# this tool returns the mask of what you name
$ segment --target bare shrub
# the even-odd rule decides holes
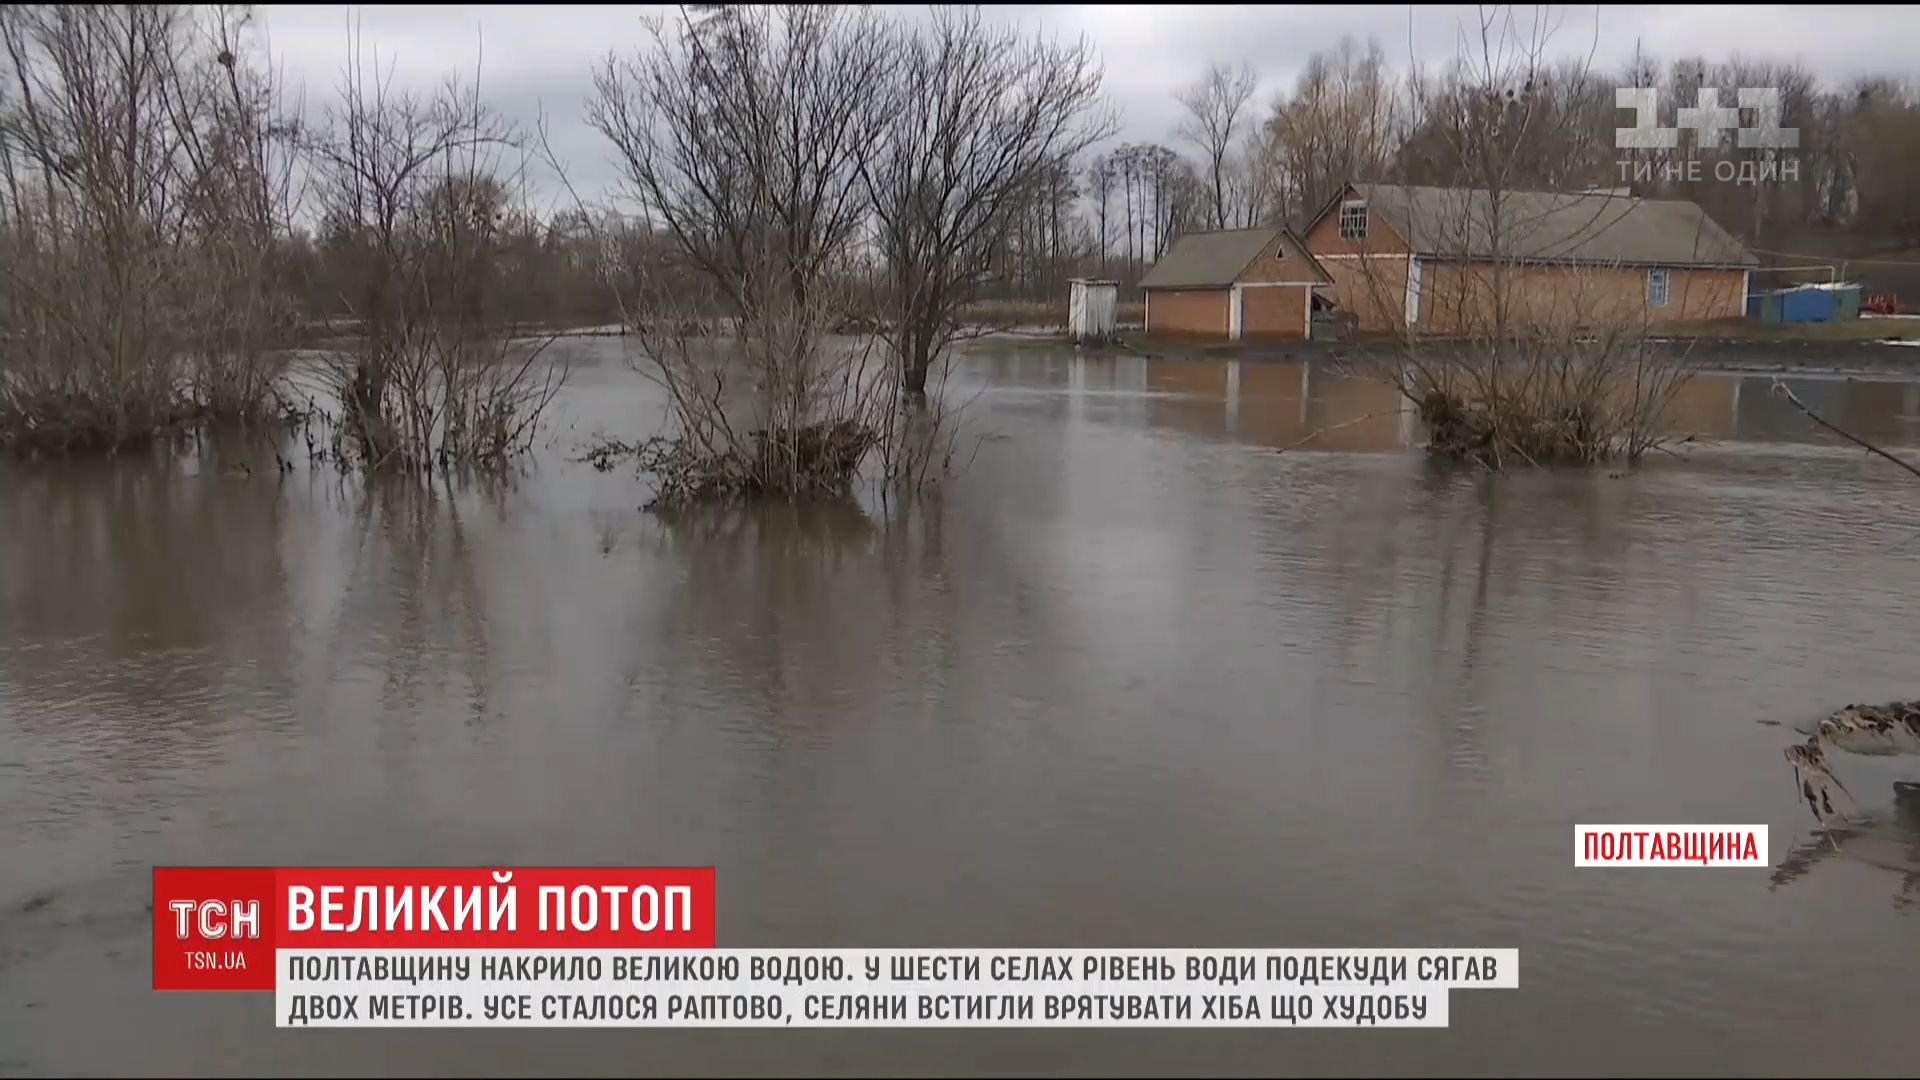
[[[741,494],[801,497],[846,490],[889,423],[889,374],[877,358],[872,333],[836,334],[865,324],[862,288],[870,271],[855,257],[855,243],[868,210],[856,166],[880,128],[888,60],[885,26],[873,12],[783,5],[775,8],[728,8],[654,25],[650,44],[629,57],[610,56],[598,71],[589,120],[616,147],[629,194],[673,241],[670,252],[656,252],[625,309],[645,354],[644,369],[669,391],[672,432],[641,445],[640,466],[654,476],[662,504]],[[686,278],[698,280],[705,295],[687,296]]]
[[[638,448],[637,464],[654,478],[658,503],[670,505],[738,496],[816,497],[846,493],[889,427],[890,395],[897,384],[873,334],[835,335],[857,300],[848,286],[822,280],[806,291],[807,301],[760,299],[752,314],[704,324],[662,296],[642,294],[636,307],[647,315],[633,325],[644,355],[642,370],[666,389],[674,423],[670,434],[649,439]]]
[[[353,320],[352,346],[332,355],[325,372],[341,404],[335,459],[377,469],[425,470],[433,466],[497,466],[528,448],[540,416],[565,378],[565,368],[544,361],[553,336],[517,341],[488,321],[499,287],[501,243],[519,209],[512,204],[526,162],[522,135],[480,100],[477,82],[467,87],[452,78],[430,97],[393,90],[390,75],[368,74],[356,40],[329,117],[329,129],[309,141],[323,215],[321,243],[324,269]]]
[[[1364,212],[1414,249],[1375,243],[1389,232],[1368,226],[1358,239],[1359,299],[1392,329],[1400,347],[1388,375],[1426,423],[1432,451],[1498,468],[1513,463],[1635,461],[1665,440],[1664,415],[1671,399],[1696,371],[1686,354],[1650,340],[1646,297],[1632,290],[1634,268],[1588,257],[1588,245],[1635,212],[1634,199],[1613,190],[1559,194],[1534,189],[1567,183],[1585,168],[1586,144],[1560,135],[1567,103],[1582,101],[1589,80],[1581,63],[1545,64],[1542,57],[1558,24],[1539,14],[1532,24],[1500,9],[1482,12],[1463,55],[1443,79],[1411,79],[1412,119],[1424,169],[1446,169],[1447,188],[1371,184]]]
[[[614,144],[639,215],[673,243],[637,275],[626,317],[646,356],[643,368],[667,388],[674,429],[658,439],[631,447],[658,482],[661,502],[746,493],[802,496],[845,490],[871,456],[887,486],[923,485],[950,464],[956,426],[941,392],[952,342],[981,328],[964,324],[961,310],[993,275],[1016,221],[1046,219],[1046,246],[1061,247],[1057,208],[1071,186],[1071,157],[1107,128],[1098,106],[1099,69],[1088,45],[1057,46],[990,26],[975,12],[937,11],[928,29],[906,29],[867,9],[784,6],[685,11],[673,22],[656,23],[648,47],[601,65],[589,119]],[[689,272],[706,284],[704,301],[684,294]]]
[[[285,310],[261,287],[286,224],[289,171],[285,129],[274,117],[275,84],[246,63],[242,16],[214,8],[197,27],[188,9],[169,5],[21,5],[0,11],[6,70],[0,97],[0,168],[6,187],[0,210],[0,443],[17,448],[113,447],[179,429],[209,417],[249,419],[266,413],[276,369],[270,347]]]
[[[1617,459],[1635,461],[1668,438],[1663,416],[1674,397],[1699,369],[1687,347],[1653,339],[1644,306],[1622,301],[1617,281],[1632,278],[1634,269],[1605,263],[1545,267],[1508,254],[1491,258],[1463,255],[1456,261],[1422,257],[1422,280],[1416,285],[1426,327],[1395,319],[1399,346],[1385,373],[1427,424],[1430,450],[1500,468],[1508,464],[1593,463]],[[1368,265],[1366,288],[1380,311],[1403,303],[1406,269],[1387,273],[1400,260],[1382,260]]]
[[[283,367],[280,350],[296,320],[292,295],[280,286],[298,201],[295,183],[298,127],[286,114],[281,81],[271,69],[248,64],[250,11],[217,7],[208,14],[204,46],[185,68],[176,53],[170,78],[178,96],[172,110],[177,118],[202,117],[202,123],[181,123],[182,149],[194,180],[185,198],[188,279],[179,283],[190,299],[190,395],[206,413],[216,418],[257,419],[276,394]]]
[[[1512,305],[1504,338],[1495,340],[1484,329],[1451,342],[1426,342],[1403,351],[1390,376],[1427,426],[1430,451],[1501,468],[1508,464],[1595,463],[1617,459],[1635,461],[1669,437],[1662,420],[1674,397],[1698,369],[1686,352],[1649,339],[1644,312],[1626,308],[1604,284],[1608,267],[1569,267],[1556,274],[1551,296],[1539,303]]]

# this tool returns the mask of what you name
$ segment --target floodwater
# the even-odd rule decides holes
[[[639,513],[644,483],[567,460],[596,428],[628,434],[658,422],[661,402],[609,341],[580,341],[550,439],[516,481],[433,495],[346,483],[325,467],[236,472],[231,453],[9,467],[0,474],[0,1073],[1249,1073],[1911,1073],[1920,1052],[1920,796],[1914,759],[1838,759],[1863,809],[1835,855],[1813,829],[1780,755],[1799,725],[1845,702],[1920,696],[1920,482],[1821,433],[1767,392],[1767,377],[1704,379],[1689,389],[1676,421],[1699,439],[1635,472],[1485,473],[1424,460],[1383,388],[1299,365],[1088,359],[1024,348],[972,354],[955,377],[966,406],[958,477],[909,505],[778,506],[665,519]],[[268,996],[152,994],[146,903],[152,864],[716,865],[721,943],[735,946],[1518,947],[1521,989],[1455,993],[1447,1031],[277,1032]],[[1574,870],[1575,823],[1768,823],[1769,870]],[[1894,446],[1920,446],[1920,383],[1805,379],[1795,392],[1837,421]],[[1288,451],[1310,431],[1379,411]]]

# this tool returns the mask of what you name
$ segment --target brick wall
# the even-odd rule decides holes
[[[1306,335],[1306,286],[1267,285],[1242,289],[1242,338],[1281,338],[1300,339]]]
[[[1546,329],[1602,326],[1614,321],[1644,319],[1650,324],[1741,316],[1744,312],[1744,274],[1737,270],[1668,268],[1668,304],[1654,307],[1648,303],[1648,267],[1513,266],[1500,278],[1489,264],[1421,259],[1417,328],[1434,333],[1463,333],[1487,326],[1493,317],[1495,288],[1505,289],[1510,320]],[[1404,321],[1407,266],[1404,256],[1359,259],[1330,258],[1322,261],[1334,283],[1323,291],[1344,311],[1354,314],[1362,331],[1398,330]]]
[[[1404,254],[1408,249],[1405,240],[1394,231],[1378,213],[1369,213],[1367,236],[1363,239],[1346,239],[1339,235],[1339,206],[1337,202],[1320,219],[1313,223],[1305,237],[1308,249],[1318,258],[1326,255],[1383,254]],[[1355,193],[1349,188],[1340,201],[1353,197]]]
[[[1645,321],[1649,324],[1740,316],[1744,311],[1743,272],[1732,270],[1668,268],[1668,303],[1655,307],[1648,301],[1648,267],[1511,266],[1501,280],[1488,263],[1465,264],[1423,261],[1419,328],[1438,333],[1461,333],[1487,327],[1493,317],[1495,289],[1505,290],[1509,322],[1547,332]]]
[[[1229,289],[1155,289],[1147,291],[1147,320],[1146,331],[1147,335],[1227,337],[1229,330]]]
[[[1541,327],[1592,326],[1615,320],[1645,320],[1650,324],[1744,315],[1744,273],[1738,270],[1669,268],[1669,302],[1657,307],[1647,304],[1647,267],[1588,267],[1516,266],[1501,281],[1512,317]],[[1309,228],[1305,241],[1334,282],[1322,291],[1344,311],[1353,314],[1361,331],[1398,330],[1404,323],[1408,268],[1406,243],[1378,213],[1370,213],[1365,240],[1341,238],[1337,203]],[[1422,259],[1417,327],[1436,333],[1467,333],[1491,319],[1495,281],[1489,264]],[[1349,188],[1342,201],[1357,194]]]
[[[1312,264],[1286,233],[1282,231],[1241,273],[1235,280],[1242,283],[1259,282],[1309,282],[1318,280]]]
[[[1400,328],[1404,319],[1406,285],[1408,263],[1405,255],[1359,258],[1326,258],[1321,262],[1333,282],[1322,291],[1344,312],[1350,313],[1358,319],[1358,327],[1363,330],[1391,330]]]

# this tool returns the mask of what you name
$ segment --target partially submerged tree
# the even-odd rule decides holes
[[[242,14],[222,7],[198,13],[173,5],[19,5],[1,10],[0,170],[6,183],[0,217],[0,337],[9,343],[0,365],[0,444],[23,448],[122,445],[213,417],[248,418],[265,414],[277,365],[267,352],[286,314],[260,284],[271,278],[289,217],[289,133],[277,122],[274,82],[247,63]]]
[[[282,365],[275,355],[296,318],[289,293],[280,287],[298,201],[295,182],[298,128],[287,116],[280,79],[270,68],[249,63],[251,11],[217,6],[206,13],[200,55],[173,56],[171,76],[177,95],[170,109],[183,134],[182,151],[195,180],[184,202],[194,279],[189,286],[203,300],[194,323],[191,394],[205,411],[217,417],[251,417],[275,396]],[[183,122],[192,115],[204,118],[200,124]]]
[[[959,329],[959,308],[977,297],[1014,220],[1011,212],[1039,183],[1112,129],[1101,95],[1101,69],[1089,43],[1058,44],[987,22],[977,9],[933,8],[927,25],[893,34],[890,44],[895,60],[878,89],[883,127],[874,146],[862,147],[856,161],[870,199],[885,276],[886,343],[896,356],[907,394],[924,395],[929,373]]]
[[[609,57],[598,70],[589,119],[617,150],[628,192],[644,216],[674,241],[672,251],[629,300],[628,320],[648,353],[648,369],[668,389],[676,432],[643,448],[642,462],[658,479],[663,502],[733,493],[815,494],[844,489],[886,423],[867,344],[830,340],[857,310],[855,240],[867,217],[867,193],[857,170],[881,133],[891,61],[885,25],[870,11],[827,7],[724,8],[653,25],[651,41],[634,55]],[[663,287],[663,279],[688,271],[696,275],[733,330],[724,349],[698,320],[708,314]]]
[[[1543,14],[1526,21],[1494,8],[1465,32],[1465,53],[1441,80],[1413,79],[1411,101],[1420,175],[1436,186],[1376,185],[1356,213],[1390,224],[1398,244],[1387,244],[1387,228],[1360,227],[1355,238],[1358,282],[1348,293],[1389,325],[1402,347],[1389,375],[1428,428],[1432,450],[1489,464],[1637,459],[1667,437],[1662,418],[1669,402],[1692,374],[1694,365],[1649,339],[1649,309],[1642,268],[1595,255],[1595,242],[1610,230],[1639,228],[1646,214],[1624,191],[1556,192],[1583,172],[1590,149],[1583,140],[1564,137],[1564,124],[1591,84],[1580,64],[1547,65],[1545,48],[1559,24]],[[1695,216],[1695,248],[1711,249],[1710,223]],[[1685,309],[1685,275],[1674,299]]]
[[[332,354],[329,371],[342,408],[335,442],[339,462],[423,472],[432,466],[496,466],[529,446],[540,416],[566,372],[542,360],[552,335],[531,341],[514,341],[489,321],[500,234],[523,161],[523,135],[480,100],[478,87],[449,79],[437,92],[425,96],[393,88],[390,73],[370,72],[357,38],[328,116],[328,127],[308,142],[322,213],[323,262],[332,287],[355,322],[351,347]]]

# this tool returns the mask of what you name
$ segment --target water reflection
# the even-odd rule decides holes
[[[1137,418],[1169,430],[1275,448],[1294,447],[1311,434],[1314,448],[1358,452],[1406,449],[1420,445],[1422,435],[1405,403],[1387,380],[1316,360],[1233,360],[1055,355],[1026,349],[995,353],[985,346],[974,370],[998,384],[1030,390],[1066,390],[1088,400],[1088,414],[1127,423]],[[1667,422],[1677,437],[1728,441],[1845,445],[1771,394],[1773,375],[1704,373],[1679,389],[1670,405]],[[1803,401],[1835,423],[1883,446],[1920,446],[1920,382],[1891,378],[1793,375],[1782,379]]]
[[[1385,449],[1413,443],[1397,414],[1331,431],[1300,453],[1273,454],[1327,424],[1398,406],[1385,386],[1308,365],[979,353],[957,372],[969,468],[920,498],[644,515],[645,483],[566,460],[591,430],[645,435],[663,403],[608,342],[577,363],[543,450],[516,484],[359,485],[324,469],[238,470],[245,449],[211,446],[150,458],[0,471],[0,1072],[537,1072],[910,1071],[1134,1073],[1161,1071],[1564,1072],[1575,1039],[1595,1072],[1706,1061],[1714,1072],[1901,1071],[1920,1051],[1910,1012],[1911,876],[1890,906],[1888,870],[1920,865],[1914,800],[1862,766],[1860,832],[1824,855],[1780,763],[1783,728],[1846,701],[1914,697],[1910,644],[1920,632],[1907,497],[1882,462],[1807,446],[1804,418],[1777,415],[1762,378],[1689,387],[1686,423],[1780,443],[1716,445],[1618,480],[1586,469],[1492,474]],[[1068,1033],[601,1032],[499,1040],[429,1031],[277,1038],[250,998],[161,999],[145,989],[148,866],[164,863],[714,864],[720,872],[722,939],[731,945],[1398,946],[1481,944],[1522,949],[1524,991],[1456,1003],[1452,1030],[1353,1039],[1253,1033],[1227,1040]],[[1776,889],[1755,872],[1574,871],[1573,824],[1642,821],[1768,823],[1786,852]],[[1906,388],[1837,381],[1820,401],[1861,426],[1908,425]],[[1820,987],[1826,1040],[1805,1038],[1807,986]]]
[[[1920,783],[1896,781],[1892,786],[1893,805],[1890,811],[1856,814],[1829,834],[1818,828],[1795,843],[1770,875],[1771,888],[1778,889],[1806,877],[1818,866],[1849,860],[1897,875],[1899,887],[1892,900],[1895,910],[1920,908]]]
[[[689,666],[673,678],[717,689],[754,714],[793,720],[817,717],[833,710],[837,673],[857,673],[876,648],[867,607],[837,603],[841,597],[868,597],[883,587],[873,555],[882,533],[856,503],[832,502],[813,508],[787,504],[679,511],[661,516],[657,551],[663,560],[683,567],[683,575],[661,615],[660,636],[676,641]]]
[[[6,571],[0,573],[0,660],[9,676],[0,682],[0,708],[15,696],[35,704],[18,712],[19,722],[36,731],[79,725],[89,730],[86,756],[143,758],[153,741],[188,742],[209,738],[226,724],[223,714],[269,706],[285,683],[292,659],[285,629],[291,568],[285,539],[294,513],[272,475],[253,476],[245,454],[228,445],[187,445],[125,460],[88,460],[57,468],[19,469],[7,478],[5,512],[0,514],[0,551],[6,552]]]

